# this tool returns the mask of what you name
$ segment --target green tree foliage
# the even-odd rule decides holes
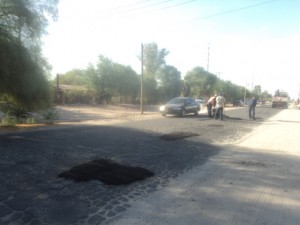
[[[257,97],[261,95],[262,89],[261,91],[261,86],[259,85],[255,85],[253,90],[253,94],[257,96]]]
[[[182,86],[181,73],[174,66],[166,65],[161,67],[157,74],[157,76],[159,83],[158,89],[159,89],[160,96],[160,100],[165,101],[175,97],[181,95]]]
[[[100,103],[107,102],[111,102],[113,97],[119,99],[119,102],[135,101],[136,97],[138,96],[139,86],[139,79],[137,74],[130,67],[115,63],[110,59],[100,55],[96,67],[90,65],[86,71],[86,75],[89,81],[88,83],[88,87],[94,94],[96,102]]]
[[[165,57],[170,53],[165,49],[159,49],[157,44],[155,43],[149,43],[144,45],[143,63],[145,70],[145,75],[154,77],[157,71],[161,66],[166,64]]]
[[[115,64],[115,67],[114,65],[116,71],[115,76],[116,74],[116,92],[120,100],[120,102],[135,102],[137,98],[139,95],[140,84],[140,80],[138,76],[134,70],[130,67],[119,64]]]
[[[28,50],[18,42],[12,42],[0,36],[0,80],[1,78],[0,87],[0,94],[4,94],[10,96],[12,100],[12,103],[28,108],[35,108],[36,105],[40,107],[47,106],[50,102],[50,93],[49,84],[47,80],[43,75],[44,73],[43,69],[39,66],[30,54]]]
[[[18,0],[0,0],[0,78],[1,82],[0,87],[0,95],[8,95],[13,99],[14,103],[30,108],[41,106],[45,103],[49,102],[49,87],[46,76],[46,71],[49,67],[41,53],[41,36],[46,33],[46,27],[49,15],[55,17],[57,14],[56,5],[58,0],[42,0],[38,1]]]
[[[261,91],[260,98],[261,100],[265,102],[265,101],[269,101],[272,100],[272,94],[268,93],[267,91],[263,91],[262,93]]]
[[[157,83],[156,79],[152,77],[146,76],[143,80],[143,99],[144,103],[148,104],[152,104],[157,103],[159,96],[158,92],[157,91]]]
[[[233,101],[239,99],[244,99],[244,96],[245,88],[241,86],[234,84],[230,81],[227,81],[219,80],[217,85],[218,89],[217,88],[218,92],[219,92],[223,93],[227,101]]]
[[[165,57],[168,53],[165,49],[159,50],[155,43],[145,44],[145,75],[143,78],[143,102],[147,104],[154,104],[164,102],[174,97],[182,95],[196,97],[208,97],[219,92],[224,93],[227,101],[232,101],[238,99],[244,99],[244,94],[248,98],[252,93],[244,87],[234,84],[230,81],[225,81],[220,79],[214,74],[208,72],[200,67],[196,67],[187,73],[183,81],[180,73],[177,68],[166,64]],[[140,102],[140,87],[141,79],[131,67],[122,65],[114,62],[110,59],[100,54],[98,61],[95,65],[90,64],[85,70],[74,69],[61,76],[60,83],[78,86],[84,85],[87,89],[71,89],[65,90],[67,100],[72,102],[81,101],[99,103],[136,103]]]
[[[85,73],[85,71],[81,69],[72,69],[74,70],[69,71],[64,74],[59,75],[59,83],[61,84],[70,85],[81,86],[86,85],[87,81]]]
[[[101,89],[100,80],[98,77],[96,69],[94,65],[91,64],[90,63],[85,71],[85,76],[87,79],[87,86],[88,90],[92,93],[92,97],[91,102],[96,103],[100,103],[99,95],[100,97],[101,95]]]
[[[1,26],[6,32],[19,39],[26,47],[30,46],[35,48],[40,46],[41,42],[40,41],[41,36],[46,33],[46,28],[48,24],[48,17],[57,18],[57,6],[58,0],[41,0],[37,1],[21,0],[0,0],[0,12]]]
[[[157,91],[158,89],[158,80],[157,78],[158,72],[162,66],[166,65],[166,62],[165,57],[170,53],[165,49],[159,49],[157,44],[153,42],[154,43],[148,43],[143,46],[143,58],[144,74],[143,85],[144,89],[143,96],[145,103],[155,103],[158,101],[159,95]]]
[[[214,93],[216,88],[215,86],[218,80],[217,76],[206,71],[201,67],[195,67],[195,68],[188,72],[185,77],[184,82],[185,80],[185,89],[190,90],[188,94],[189,94],[194,97],[208,96]]]

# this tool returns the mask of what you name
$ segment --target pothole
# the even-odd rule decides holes
[[[199,134],[187,132],[173,132],[171,133],[165,134],[161,136],[161,139],[169,141],[177,140],[186,138],[194,136],[199,136]]]
[[[259,167],[266,168],[267,166],[265,162],[259,161],[234,161],[233,163],[238,165],[252,167]]]
[[[144,168],[138,167],[133,167],[119,164],[111,160],[107,159],[97,159],[72,167],[71,169],[61,173],[57,176],[66,179],[71,179],[77,182],[80,182],[92,180],[98,180],[108,185],[127,185],[140,180],[144,180],[149,177],[154,176],[154,173]]]
[[[224,127],[224,125],[220,124],[210,124],[207,126],[214,127]]]

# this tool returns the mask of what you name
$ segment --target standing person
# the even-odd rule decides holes
[[[255,120],[255,108],[257,104],[257,100],[254,95],[253,97],[249,102],[248,104],[249,108],[249,119]]]
[[[219,115],[220,119],[223,120],[223,111],[225,106],[225,102],[226,102],[225,98],[224,98],[222,93],[219,93],[216,99],[216,110],[214,118],[217,119],[218,115]]]
[[[213,117],[212,114],[212,108],[216,106],[216,99],[217,95],[212,96],[208,101],[207,104],[207,109],[208,115],[211,119]]]

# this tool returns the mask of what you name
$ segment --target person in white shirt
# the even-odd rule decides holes
[[[225,98],[224,98],[222,93],[219,93],[216,99],[216,112],[214,118],[217,119],[218,117],[219,116],[222,121],[223,119],[223,111],[225,106],[225,102],[226,102]]]

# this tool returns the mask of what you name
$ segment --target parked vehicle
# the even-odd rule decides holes
[[[287,108],[288,108],[288,103],[289,97],[287,92],[282,90],[277,90],[275,93],[275,94],[272,99],[272,108],[280,107]]]
[[[162,115],[165,116],[168,114],[178,115],[183,117],[187,114],[192,113],[196,116],[199,114],[200,108],[200,104],[196,102],[193,98],[189,97],[178,97],[171,100],[164,105],[160,106],[159,110]]]
[[[206,107],[207,103],[208,102],[204,99],[195,99],[196,102],[200,104],[200,108],[202,108]]]
[[[234,100],[233,103],[233,107],[239,107],[244,106],[244,104],[242,100]]]

